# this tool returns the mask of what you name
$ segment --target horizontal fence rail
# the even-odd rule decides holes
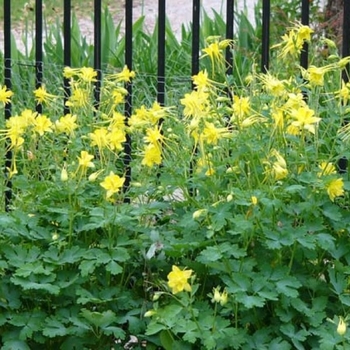
[[[166,66],[167,59],[165,50],[166,36],[166,23],[167,5],[166,0],[158,0],[158,27],[157,78],[156,97],[159,104],[164,105],[166,93],[166,81],[167,77]],[[102,44],[102,0],[95,0],[93,9],[94,13],[94,35],[93,39],[94,55],[94,68],[98,73],[95,89],[96,108],[99,104],[103,62],[101,52]],[[43,64],[43,0],[35,0],[35,85],[37,89],[45,83],[45,68]],[[4,16],[4,84],[8,89],[12,89],[12,67],[13,61],[11,55],[11,32],[12,28],[11,19],[12,14],[11,7],[11,0],[4,0],[3,10]],[[192,47],[191,68],[192,76],[200,71],[199,56],[200,52],[201,0],[192,0],[192,6],[191,43]],[[269,69],[271,4],[271,0],[262,0],[261,72],[266,73]],[[125,50],[124,54],[125,64],[129,70],[133,70],[133,0],[126,0],[125,5]],[[71,66],[72,8],[71,0],[62,1],[64,11],[63,16],[63,62],[65,66]],[[342,57],[350,56],[350,1],[344,1],[343,16]],[[226,32],[221,34],[227,39],[234,39],[234,29],[235,15],[234,0],[225,0],[226,18]],[[128,134],[124,147],[124,162],[126,178],[124,185],[124,192],[129,188],[131,177],[131,140]],[[133,83],[126,83],[125,87],[128,93],[126,98],[124,112],[127,120],[131,115],[133,107]],[[308,25],[310,18],[310,0],[301,0],[301,11],[300,20],[302,24]],[[301,67],[308,68],[308,44],[305,42],[300,61]],[[231,49],[226,50],[227,74],[231,76],[233,67]],[[11,179],[6,182],[5,207],[8,208],[11,201]],[[64,78],[62,85],[65,92],[65,103],[70,95],[69,79]],[[5,120],[11,117],[12,107],[10,103],[5,106],[4,115]],[[11,150],[6,151],[5,169],[11,165]],[[343,77],[344,82],[349,82],[349,63],[343,71]],[[42,107],[39,103],[36,107],[37,113],[42,113]],[[340,164],[341,169],[346,170],[346,160]],[[69,113],[69,108],[64,104],[63,109],[65,114]]]

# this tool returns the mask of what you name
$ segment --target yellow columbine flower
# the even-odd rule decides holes
[[[205,122],[205,126],[201,135],[200,135],[202,140],[208,144],[215,145],[217,144],[220,139],[224,137],[228,137],[230,135],[229,131],[225,128],[217,128],[213,123]]]
[[[50,101],[55,98],[55,96],[51,94],[50,94],[46,91],[45,86],[41,86],[35,90],[34,91],[35,101],[36,99],[37,104],[41,104],[46,103]]]
[[[230,120],[238,118],[238,121],[241,121],[242,118],[250,112],[250,98],[248,97],[240,97],[236,95],[233,98],[233,102],[232,109],[234,114]]]
[[[214,303],[220,303],[223,307],[227,302],[228,298],[228,294],[226,288],[221,294],[220,291],[220,287],[216,287],[218,288],[213,288],[213,297],[211,301]]]
[[[277,150],[272,150],[270,156],[275,158],[275,161],[271,163],[270,161],[266,161],[265,164],[265,173],[269,176],[273,177],[275,181],[281,180],[288,176],[288,172],[287,165],[285,160],[280,154]]]
[[[160,165],[162,160],[161,149],[159,146],[152,144],[150,144],[146,146],[144,152],[144,157],[141,163],[143,165],[145,165],[149,167],[153,167],[156,163],[156,165]]]
[[[71,96],[69,96],[67,103],[66,101],[66,106],[71,107],[83,107],[87,105],[88,103],[89,98],[89,94],[87,90],[82,89],[74,85],[72,85],[72,92]]]
[[[172,271],[168,274],[167,279],[168,277],[168,285],[172,290],[172,294],[176,294],[183,291],[184,290],[190,292],[191,292],[192,289],[190,284],[189,284],[187,280],[191,277],[192,273],[192,270],[182,270],[177,267],[177,266],[173,265],[172,267]]]
[[[342,85],[341,89],[334,92],[335,96],[335,97],[339,99],[340,104],[346,105],[347,104],[349,99],[350,99],[350,83],[345,83],[342,79]]]
[[[94,157],[95,156],[91,155],[86,151],[81,151],[80,157],[77,157],[78,159],[79,170],[80,168],[84,174],[88,168],[94,168],[95,165],[94,164],[92,161]]]
[[[158,146],[159,146],[164,137],[161,132],[160,128],[157,125],[153,128],[148,128],[146,131],[146,136],[144,137],[144,141],[155,145]]]
[[[0,84],[0,102],[2,102],[4,106],[5,105],[9,103],[10,103],[11,97],[13,96],[13,92],[5,87],[7,86],[1,86]]]
[[[328,162],[321,162],[318,166],[321,171],[317,173],[318,178],[319,177],[334,174],[337,172],[335,167],[332,163]]]
[[[105,128],[98,128],[93,131],[93,133],[89,133],[88,135],[91,141],[91,146],[97,146],[100,151],[108,145],[108,130]]]
[[[203,91],[207,91],[212,85],[212,81],[208,78],[208,73],[206,69],[204,71],[200,71],[196,76],[195,74],[192,78],[194,86],[195,85],[197,90]]]
[[[38,133],[41,136],[43,136],[45,132],[52,132],[52,123],[50,119],[47,116],[43,115],[39,115],[35,118],[34,125],[34,131]]]
[[[183,112],[185,117],[199,117],[203,116],[203,115],[207,109],[209,101],[208,99],[209,95],[208,93],[201,91],[194,90],[190,93],[187,93],[180,101],[181,104],[185,107]]]
[[[124,149],[123,145],[126,141],[126,135],[124,130],[116,127],[113,127],[107,135],[108,143],[107,145],[110,150],[114,151],[120,151]]]
[[[55,128],[58,133],[64,133],[68,135],[74,135],[74,131],[78,126],[76,123],[77,117],[76,115],[68,114],[65,115],[55,122]]]
[[[85,82],[89,83],[97,81],[96,76],[97,78],[97,71],[90,67],[82,67],[80,70],[78,75],[80,79],[84,81]]]
[[[307,106],[304,106],[297,109],[294,109],[290,111],[290,113],[291,117],[295,120],[290,123],[291,128],[287,129],[287,133],[288,132],[294,135],[296,130],[299,130],[299,133],[304,129],[312,133],[313,134],[315,134],[315,125],[317,125],[317,123],[322,119],[318,117],[314,117],[315,111],[311,109]]]
[[[338,178],[329,182],[326,186],[327,192],[331,201],[333,202],[337,196],[338,197],[344,195],[344,183],[342,178]]]
[[[120,177],[117,175],[112,171],[111,170],[109,175],[105,177],[104,181],[99,184],[107,191],[106,194],[106,199],[110,198],[113,194],[118,193],[120,189],[123,185],[125,181],[125,177]]]
[[[134,71],[130,71],[128,67],[125,65],[120,73],[115,74],[114,76],[117,82],[131,82],[131,81],[135,76],[136,75]]]
[[[324,77],[325,73],[332,69],[331,68],[330,66],[318,67],[312,65],[305,71],[303,71],[303,77],[313,86],[323,86],[324,84]]]
[[[347,329],[347,326],[345,321],[341,315],[339,318],[339,320],[337,328],[337,333],[341,336],[342,336],[346,333]]]
[[[272,75],[269,72],[265,74],[261,74],[259,77],[263,84],[266,91],[274,96],[280,96],[285,94],[286,93],[285,88],[285,80],[280,80],[276,77]]]

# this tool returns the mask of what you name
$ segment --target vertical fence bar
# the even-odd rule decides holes
[[[11,62],[11,0],[4,0],[3,11],[4,9],[4,84],[8,89],[12,89],[12,81],[11,77],[12,73]],[[8,176],[8,171],[11,167],[12,159],[12,151],[8,149],[8,141],[5,144],[6,149],[5,158],[5,189],[4,194],[5,198],[5,210],[9,212],[9,208],[12,196],[12,183]],[[12,107],[11,103],[5,105],[4,113],[5,121],[11,117],[11,111]]]
[[[101,43],[101,11],[102,5],[101,0],[95,0],[94,3],[94,68],[97,72],[97,80],[95,84],[94,99],[95,97],[95,107],[98,108],[100,101],[101,80],[102,76],[101,69],[101,48],[102,50]]]
[[[64,0],[64,16],[63,21],[64,41],[64,66],[71,67],[71,0]],[[66,103],[70,95],[69,79],[64,78],[63,85],[64,83],[64,115],[69,114],[70,110]]]
[[[158,3],[158,54],[157,83],[157,100],[160,105],[164,106],[165,98],[165,41],[166,19],[166,7],[165,0],[159,0]]]
[[[344,0],[343,10],[343,14],[342,39],[342,57],[350,56],[350,0]],[[341,157],[338,162],[338,169],[340,173],[346,173],[348,165],[348,159],[345,157]],[[342,74],[342,78],[345,83],[349,82],[350,67],[349,62],[344,68]],[[344,124],[348,124],[348,120],[345,120]]]
[[[309,0],[308,0],[302,0],[301,17],[301,21],[302,25],[309,25],[310,2]],[[308,67],[308,43],[304,42],[300,58],[300,65],[305,69],[309,68]]]
[[[226,13],[226,39],[232,39],[233,41],[234,33],[234,0],[227,0]],[[231,46],[228,46],[226,50],[226,61],[227,73],[228,75],[232,75],[233,69],[233,57],[232,53]]]
[[[198,74],[199,70],[199,62],[200,40],[200,0],[193,0],[192,15],[192,76]],[[192,86],[193,88],[193,83]]]
[[[35,64],[36,76],[36,90],[42,86],[43,76],[43,17],[42,6],[43,8],[42,0],[36,0],[35,11],[35,54],[36,60]],[[38,113],[42,113],[42,105],[37,103],[36,110]]]
[[[270,33],[270,0],[263,0],[262,15],[262,45],[261,66],[261,70],[264,74],[268,71],[269,67],[269,49],[270,37],[269,39]]]
[[[350,56],[350,1],[348,0],[344,0],[343,13],[343,26],[342,31],[343,29],[342,50],[342,56],[345,57]],[[342,78],[346,83],[349,82],[350,66],[350,64],[348,63],[342,73]]]
[[[132,70],[133,48],[132,40],[133,36],[133,0],[127,0],[125,4],[125,63],[129,70]],[[131,160],[131,136],[127,133],[126,137],[126,141],[124,144],[124,160],[123,158],[125,177],[125,181],[123,186],[123,190],[124,194],[129,188],[131,179],[131,168],[130,164]],[[128,93],[126,97],[125,106],[125,115],[127,121],[132,113],[132,82],[127,82],[125,87]],[[124,200],[125,204],[130,202],[130,198],[127,196],[125,196]]]

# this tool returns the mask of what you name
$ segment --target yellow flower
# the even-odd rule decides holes
[[[76,115],[68,114],[65,115],[55,122],[55,129],[60,133],[64,133],[68,135],[74,135],[74,131],[78,126],[76,123],[77,117]]]
[[[89,133],[88,135],[91,140],[91,146],[97,146],[100,151],[108,145],[108,130],[105,128],[97,128],[99,129],[95,129],[93,133]]]
[[[87,105],[89,98],[88,91],[87,91],[76,86],[72,85],[72,91],[71,96],[69,96],[67,103],[66,101],[66,106],[71,107],[83,107]]]
[[[45,86],[41,86],[35,90],[34,91],[35,101],[36,99],[37,104],[41,104],[46,103],[55,98],[55,96],[51,94],[50,94],[46,91]]]
[[[161,154],[161,150],[159,146],[152,144],[150,144],[145,147],[144,156],[144,157],[141,164],[146,166],[151,167],[156,164],[157,165],[161,164],[162,158]]]
[[[154,145],[159,146],[164,137],[161,132],[160,128],[157,125],[153,128],[148,128],[146,131],[146,136],[144,137],[144,141]]]
[[[131,82],[131,80],[135,77],[135,73],[134,71],[130,71],[128,67],[125,65],[120,73],[115,74],[114,76],[117,82]]]
[[[34,125],[34,131],[38,133],[41,136],[43,136],[45,132],[52,132],[52,123],[50,119],[47,116],[43,115],[39,115],[35,118]]]
[[[242,118],[249,113],[250,109],[250,101],[249,97],[240,97],[236,95],[232,98],[234,99],[234,104],[233,102],[232,108],[234,115],[231,119],[232,121],[233,117],[239,118],[238,119],[238,121],[241,121]]]
[[[314,32],[309,26],[298,24],[293,28],[286,34],[282,36],[282,42],[278,44],[273,46],[272,48],[281,47],[283,48],[278,56],[283,58],[290,54],[291,56],[295,56],[300,53],[303,47],[304,42],[310,42],[311,38],[311,34]]]
[[[256,196],[252,196],[251,199],[251,201],[254,206],[257,205],[258,201],[257,197]]]
[[[280,96],[285,94],[286,93],[285,88],[285,82],[284,80],[280,80],[269,73],[265,74],[260,74],[260,79],[262,82],[266,91],[274,96]]]
[[[317,173],[318,178],[319,177],[328,175],[337,173],[336,172],[336,169],[334,165],[332,163],[328,162],[321,162],[318,167],[321,171]]]
[[[81,169],[84,174],[88,168],[94,168],[95,165],[94,164],[92,161],[92,160],[94,157],[95,156],[91,155],[86,151],[81,151],[80,157],[78,157],[78,161],[79,167],[78,169]]]
[[[196,75],[195,75],[192,77],[193,83],[196,87],[197,90],[205,91],[212,86],[211,81],[208,77],[207,69],[203,71],[201,71]]]
[[[209,97],[208,93],[201,91],[200,91],[195,90],[190,93],[185,94],[184,98],[180,99],[181,104],[185,107],[183,112],[185,117],[201,117],[207,109],[208,105],[208,97]]]
[[[299,133],[304,129],[314,134],[315,134],[315,125],[317,125],[321,119],[322,118],[316,117],[314,117],[315,112],[307,106],[304,106],[297,109],[294,109],[290,111],[291,116],[294,120],[290,124],[293,129],[292,130],[299,130]],[[295,131],[289,132],[291,129],[287,129],[287,133],[288,132],[295,135]]]
[[[284,179],[288,174],[288,172],[287,165],[285,160],[280,154],[277,150],[272,150],[270,156],[271,157],[275,158],[275,161],[271,163],[270,161],[266,161],[265,164],[265,173],[276,181]]]
[[[318,67],[312,65],[305,71],[303,71],[303,75],[306,80],[313,86],[323,86],[324,84],[324,74],[330,70],[330,66]]]
[[[107,199],[111,197],[115,193],[119,192],[120,188],[123,186],[125,179],[124,177],[120,177],[117,175],[112,171],[111,170],[109,175],[105,177],[104,181],[99,184],[107,191],[106,193],[106,197]]]
[[[14,93],[5,86],[1,86],[0,84],[0,102],[2,102],[4,106],[5,105],[11,102],[10,101],[10,100]]]
[[[205,122],[205,128],[204,128],[201,136],[202,140],[208,144],[216,145],[220,139],[224,137],[228,137],[230,135],[229,131],[225,128],[217,128],[213,123]]]
[[[350,83],[345,83],[343,80],[342,83],[342,87],[341,89],[334,92],[335,96],[340,100],[339,102],[344,105],[346,105],[347,104],[349,99],[350,99]]]
[[[341,315],[339,318],[339,320],[337,328],[337,333],[341,336],[342,336],[346,333],[347,329],[347,327],[346,323]]]
[[[344,195],[344,183],[342,178],[338,178],[329,182],[326,186],[327,192],[331,201],[334,201],[336,197],[338,197]]]
[[[110,131],[107,136],[108,140],[108,148],[113,151],[121,151],[123,148],[123,143],[126,142],[126,136],[124,130],[116,127],[113,127]]]
[[[88,83],[97,81],[96,79],[97,75],[97,71],[90,67],[82,67],[79,72],[79,76],[84,82],[88,82]]]
[[[223,307],[227,302],[228,298],[228,294],[226,288],[221,294],[220,291],[220,287],[216,287],[218,288],[213,288],[213,297],[211,301],[216,303],[220,303]]]
[[[187,280],[191,277],[192,273],[192,270],[182,270],[177,267],[177,266],[173,265],[172,267],[172,271],[168,274],[167,279],[168,277],[168,285],[172,290],[172,294],[176,294],[183,291],[184,290],[190,292],[191,292],[192,289],[190,284],[189,284]]]

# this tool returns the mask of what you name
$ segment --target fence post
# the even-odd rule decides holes
[[[132,40],[133,34],[133,0],[127,0],[125,4],[125,63],[129,70],[132,70],[133,48]],[[123,185],[123,191],[124,193],[129,189],[131,180],[131,138],[129,132],[126,135],[126,141],[124,144],[124,157],[123,161],[125,172],[125,181]],[[127,94],[125,102],[125,115],[127,124],[132,112],[132,82],[128,82],[124,85],[128,93]],[[127,195],[124,199],[124,203],[129,203],[130,199]]]
[[[343,36],[342,43],[342,57],[350,56],[350,0],[344,0],[343,11],[343,17],[342,38]],[[346,173],[348,164],[348,161],[346,157],[341,157],[338,162],[338,168],[340,173]],[[348,63],[344,69],[342,73],[342,79],[345,83],[349,82],[350,64]],[[345,120],[346,125],[348,122],[348,120]]]
[[[64,0],[64,20],[63,25],[64,45],[64,66],[71,67],[71,0]],[[65,105],[70,95],[70,87],[68,78],[64,78],[63,85],[64,83],[64,116],[70,112],[70,108]]]
[[[230,39],[233,40],[234,34],[234,0],[227,0],[226,13],[226,39]],[[225,60],[226,61],[227,73],[228,75],[232,75],[233,71],[233,57],[232,53],[231,46],[230,44],[226,49]]]
[[[309,0],[302,0],[301,19],[302,26],[303,25],[309,26],[309,13],[310,5]],[[300,58],[300,65],[305,69],[309,68],[308,67],[308,43],[304,42]]]
[[[192,13],[192,76],[198,74],[199,70],[199,62],[200,40],[200,0],[193,0]],[[192,86],[193,88],[193,83]]]
[[[262,48],[261,67],[261,71],[266,74],[269,68],[269,53],[270,47],[269,49],[270,37],[269,39],[270,33],[270,0],[263,0],[262,13]]]
[[[36,0],[35,11],[35,54],[36,60],[35,64],[36,76],[36,90],[42,86],[43,76],[43,25],[42,0]],[[42,112],[42,103],[36,105],[36,110],[40,115]]]
[[[4,84],[8,90],[12,88],[12,80],[11,55],[11,0],[4,0],[3,11],[4,9]],[[12,160],[12,152],[9,148],[8,140],[5,143],[6,150],[5,157],[5,189],[4,193],[5,199],[5,211],[9,211],[9,208],[12,197],[12,183],[9,177],[9,172],[10,171],[6,170],[11,168]],[[8,120],[11,116],[12,105],[10,101],[9,103],[5,105],[4,114],[5,120]]]
[[[166,5],[165,0],[159,0],[158,3],[158,56],[157,79],[157,101],[160,105],[164,106],[165,98],[165,42],[166,18]]]
[[[94,68],[97,72],[97,78],[96,78],[94,95],[95,101],[95,108],[98,109],[100,101],[101,79],[102,79],[101,66],[101,9],[102,5],[101,0],[94,0]]]

